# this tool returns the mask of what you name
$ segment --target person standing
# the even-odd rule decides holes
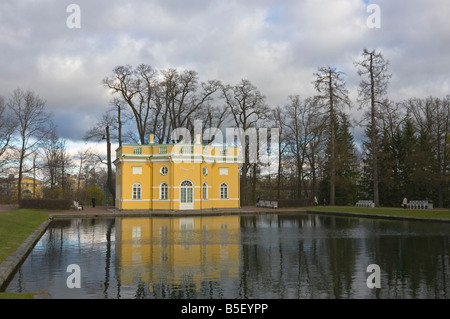
[[[93,198],[91,199],[92,205],[92,207],[95,208],[95,198]]]
[[[407,207],[407,200],[406,196],[405,196],[402,203],[403,208],[406,209]]]

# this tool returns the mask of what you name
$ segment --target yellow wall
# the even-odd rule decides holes
[[[212,150],[210,158],[203,157],[203,146],[188,144],[179,146],[169,145],[148,145],[124,145],[116,151],[116,159],[114,163],[116,167],[116,208],[127,210],[172,209],[176,210],[183,209],[239,208],[239,162],[227,163],[223,161],[224,157],[220,154],[219,150]],[[181,183],[186,180],[190,181],[194,186],[193,195],[194,200],[191,208],[186,204],[182,207],[180,197],[180,189]],[[141,184],[142,190],[141,199],[133,199],[133,186],[136,182]],[[160,199],[160,186],[164,181],[168,186],[168,200]],[[228,185],[228,199],[220,199],[220,186],[223,182]],[[236,160],[237,149],[228,147],[227,154],[231,159]],[[203,200],[203,185],[206,181],[208,188],[208,198]],[[193,154],[186,154],[180,149],[194,150]],[[163,166],[167,167],[167,175],[162,175],[161,170]],[[160,154],[161,147],[165,149],[168,153]],[[206,176],[202,173],[205,167],[208,172]],[[220,173],[227,169],[227,175]]]
[[[150,290],[153,284],[180,284],[186,277],[191,278],[198,288],[203,280],[217,280],[224,276],[229,277],[234,277],[238,276],[240,255],[239,234],[239,217],[233,216],[217,216],[215,217],[176,218],[126,218],[118,219],[116,226],[116,242],[116,255],[120,264],[120,278],[122,285],[129,284],[138,279],[149,283]],[[203,237],[197,237],[203,230],[207,230]]]
[[[28,195],[32,198],[42,198],[43,193],[42,192],[42,182],[39,181],[29,177],[23,177],[22,180],[21,184],[21,188],[22,196],[26,196]],[[32,183],[36,183],[35,187]]]

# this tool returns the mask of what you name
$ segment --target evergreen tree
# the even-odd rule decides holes
[[[336,136],[335,179],[335,205],[345,205],[352,204],[357,200],[358,194],[358,186],[356,182],[358,174],[358,160],[355,151],[354,137],[350,131],[350,123],[347,116],[342,113],[336,120],[334,126],[336,130],[335,134]],[[321,184],[321,192],[327,196],[329,196],[330,183],[331,159],[329,156],[327,159],[324,177]],[[330,142],[327,146],[330,147]]]

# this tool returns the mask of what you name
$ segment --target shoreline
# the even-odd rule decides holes
[[[90,218],[143,217],[190,217],[213,216],[238,215],[256,215],[279,214],[296,214],[300,213],[309,214],[364,218],[405,220],[418,221],[450,222],[450,218],[428,217],[419,217],[409,216],[391,215],[376,213],[369,213],[349,212],[316,210],[310,207],[282,208],[275,209],[252,206],[247,206],[242,208],[193,210],[118,210],[112,207],[99,207],[97,208],[87,207],[82,211],[49,212],[50,219]]]

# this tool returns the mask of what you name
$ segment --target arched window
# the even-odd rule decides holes
[[[167,200],[168,198],[168,184],[164,182],[160,185],[160,199],[163,200]]]
[[[193,195],[193,184],[192,182],[188,180],[185,180],[181,183],[180,188],[180,202],[183,203],[193,203],[194,200]]]
[[[220,198],[223,199],[227,199],[228,197],[228,185],[226,183],[222,183],[220,186]]]
[[[142,198],[142,187],[140,183],[134,183],[132,189],[132,195],[134,200],[141,200]]]
[[[208,198],[208,187],[207,183],[204,183],[203,186],[203,200],[207,200]]]

